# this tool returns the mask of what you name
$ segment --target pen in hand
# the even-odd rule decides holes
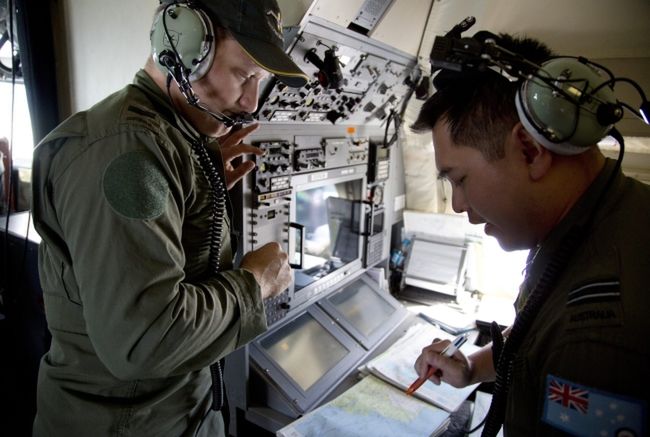
[[[455,338],[440,354],[447,357],[451,357],[467,340],[467,334],[462,334]],[[437,372],[440,370],[436,368],[431,366],[430,366],[425,377],[419,377],[410,385],[406,391],[406,395],[411,395],[422,385]]]

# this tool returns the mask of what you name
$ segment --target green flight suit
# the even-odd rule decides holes
[[[210,248],[208,236],[213,215],[209,184],[185,134],[199,135],[180,122],[167,97],[144,71],[139,71],[131,85],[62,123],[40,143],[34,153],[33,180],[33,214],[36,228],[43,239],[39,255],[39,271],[52,343],[40,366],[34,436],[165,436],[224,435],[222,415],[211,411],[211,377],[208,366],[266,330],[267,326],[259,286],[250,272],[233,268],[227,213],[222,236],[221,274],[210,274],[208,263]]]
[[[505,436],[600,435],[635,435],[631,434],[615,434],[640,425],[633,413],[647,413],[650,373],[650,343],[647,338],[650,326],[650,187],[619,173],[615,173],[612,185],[603,197],[599,196],[614,170],[614,161],[607,160],[605,167],[584,195],[540,246],[531,263],[517,303],[519,311],[550,259],[558,255],[564,238],[576,225],[587,226],[585,235],[563,268],[550,294],[537,312],[533,323],[516,356],[513,367],[513,379],[509,390],[504,428]],[[611,401],[611,405],[627,402],[627,414],[618,414],[607,424],[603,421],[610,412],[598,406],[604,401]]]

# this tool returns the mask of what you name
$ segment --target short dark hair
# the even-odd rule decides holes
[[[479,149],[486,159],[492,161],[504,157],[504,141],[514,125],[519,121],[515,103],[516,92],[521,81],[512,82],[493,70],[488,69],[482,72],[476,71],[465,72],[441,71],[435,76],[433,81],[436,91],[423,105],[415,122],[410,127],[416,133],[430,132],[441,118],[448,122],[452,139],[454,143]],[[528,38],[515,38],[507,34],[500,34],[498,45],[510,51],[516,53],[537,64],[541,64],[552,57],[550,49],[538,41]]]

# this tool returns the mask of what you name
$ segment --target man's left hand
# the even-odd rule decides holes
[[[219,146],[223,160],[227,189],[229,190],[240,180],[247,174],[255,168],[255,163],[252,161],[244,161],[235,166],[232,162],[237,158],[249,154],[253,154],[260,156],[264,154],[264,151],[254,146],[242,142],[247,135],[256,130],[260,126],[257,124],[252,124],[218,138]]]

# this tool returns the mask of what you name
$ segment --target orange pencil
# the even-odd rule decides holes
[[[462,334],[455,338],[440,354],[447,357],[451,357],[467,340],[467,334]],[[406,391],[406,395],[411,395],[422,385],[437,372],[440,370],[430,366],[425,377],[419,377],[410,385]]]

